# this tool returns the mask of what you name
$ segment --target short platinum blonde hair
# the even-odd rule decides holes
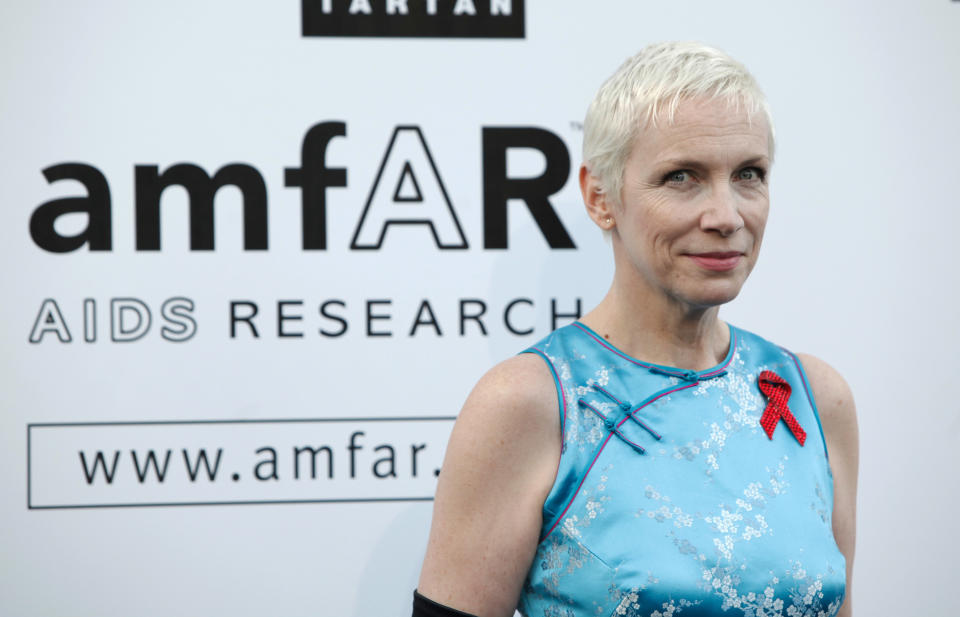
[[[670,124],[681,101],[693,98],[701,98],[726,101],[733,109],[745,109],[751,117],[758,112],[764,115],[770,128],[770,150],[772,158],[774,144],[773,123],[767,100],[756,81],[743,65],[720,50],[696,42],[666,42],[648,46],[622,64],[620,68],[603,83],[590,105],[584,122],[583,161],[591,175],[599,181],[601,191],[611,197],[619,205],[625,165],[640,129],[663,120]]]

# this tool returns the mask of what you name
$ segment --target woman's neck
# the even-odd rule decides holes
[[[581,319],[582,322],[629,355],[643,361],[690,370],[703,370],[715,366],[727,355],[730,339],[729,329],[718,317],[719,307],[693,308],[659,294],[643,293],[625,293],[614,285],[600,304]]]

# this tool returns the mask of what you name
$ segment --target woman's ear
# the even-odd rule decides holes
[[[591,219],[604,231],[611,231],[616,225],[615,213],[607,193],[603,191],[597,178],[590,173],[586,166],[582,165],[579,172],[579,181],[586,209]]]

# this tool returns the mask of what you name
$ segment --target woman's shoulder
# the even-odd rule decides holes
[[[551,371],[544,359],[535,354],[523,353],[507,359],[494,366],[483,375],[470,394],[460,414],[460,420],[472,420],[474,415],[490,429],[490,424],[502,425],[511,429],[530,428],[538,424],[547,429],[552,424],[551,420],[556,418],[557,396]]]
[[[814,397],[826,437],[830,440],[855,440],[857,431],[856,409],[852,392],[847,382],[839,372],[828,363],[816,356],[805,353],[799,353],[795,355],[802,365]]]

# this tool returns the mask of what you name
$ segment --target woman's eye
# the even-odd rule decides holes
[[[666,175],[665,181],[671,184],[682,184],[690,180],[690,173],[682,170],[674,171]]]
[[[763,180],[764,176],[764,171],[756,167],[749,167],[741,170],[737,173],[737,179],[743,181],[754,181]]]

